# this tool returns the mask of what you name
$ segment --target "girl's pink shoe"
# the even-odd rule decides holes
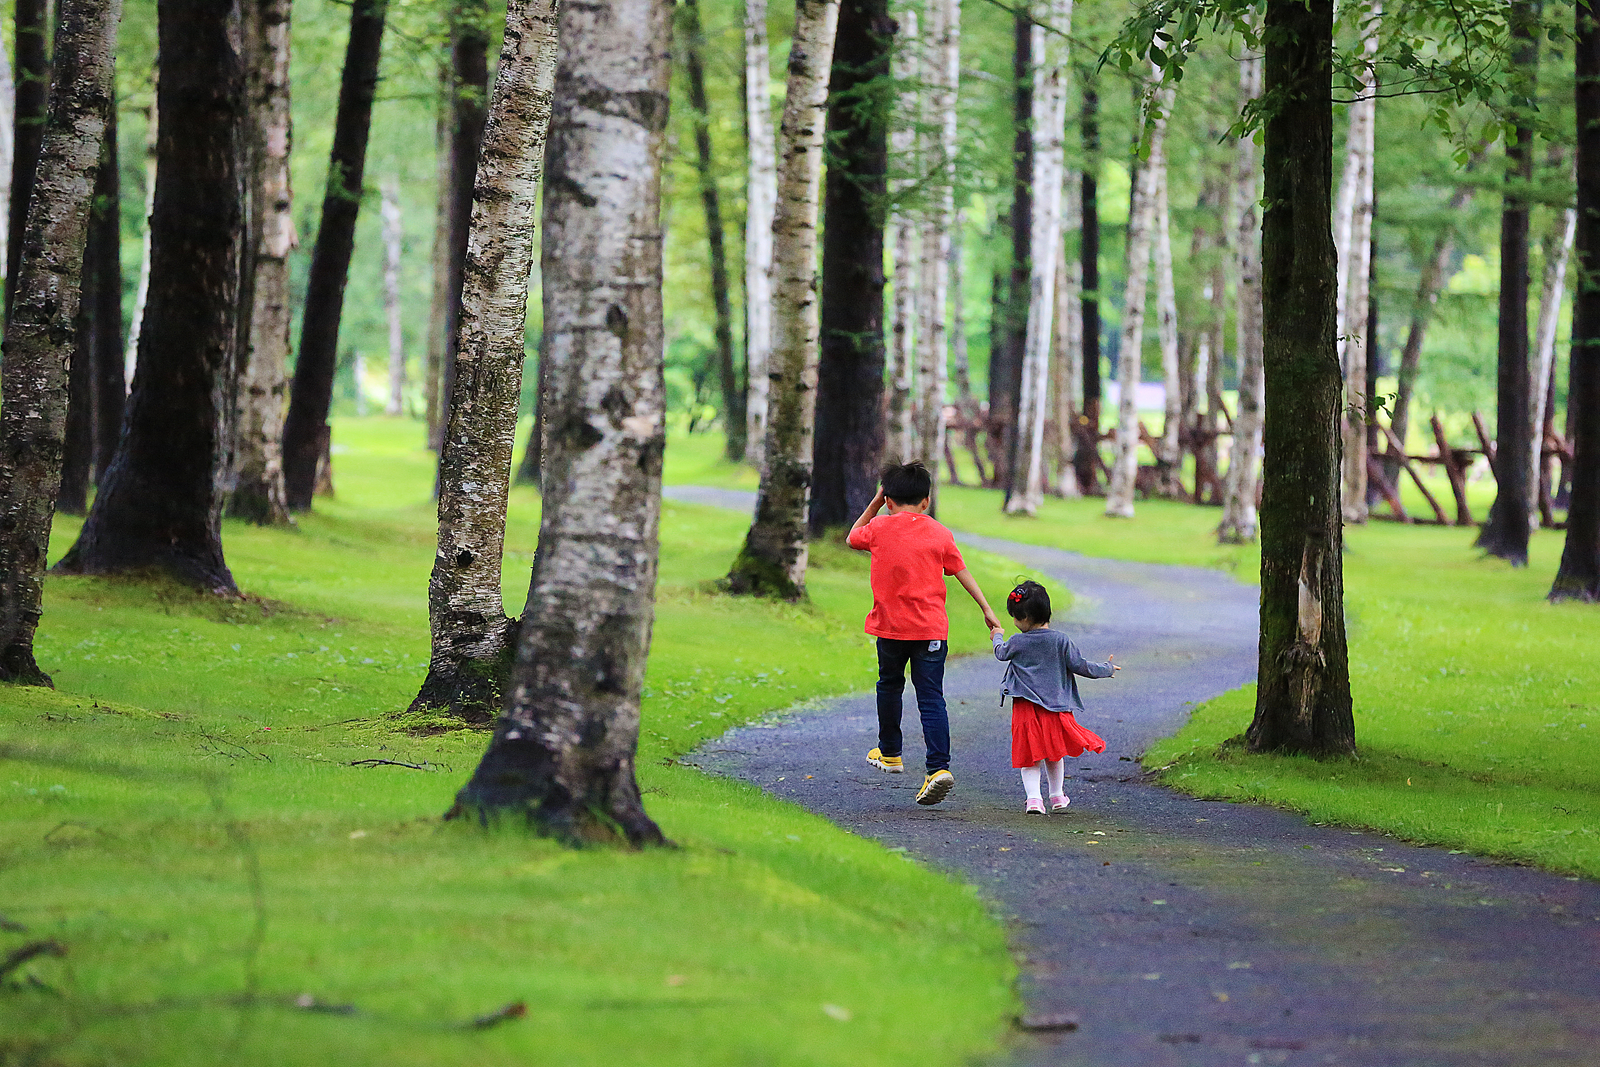
[[[1039,799],[1027,799],[1026,804],[1025,813],[1032,814],[1045,815],[1045,810],[1043,801]]]
[[[1069,806],[1070,802],[1069,798],[1065,795],[1058,795],[1050,797],[1051,812],[1058,812],[1064,810]]]

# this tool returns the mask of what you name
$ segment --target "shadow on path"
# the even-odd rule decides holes
[[[1107,752],[1068,763],[1069,812],[1046,818],[1021,814],[1021,786],[1009,763],[1009,716],[997,703],[1001,666],[987,657],[952,660],[946,675],[957,789],[943,805],[926,810],[913,802],[920,775],[885,776],[863,762],[877,735],[871,694],[848,697],[768,727],[738,728],[700,749],[694,759],[709,770],[743,779],[973,882],[1009,917],[1028,1012],[1076,1016],[1077,1031],[1019,1040],[1012,1063],[1142,1067],[1272,1064],[1593,1066],[1600,1063],[1600,884],[1398,843],[1384,835],[1309,825],[1297,815],[1262,807],[1202,801],[1144,782],[1135,761],[1148,743],[1179,728],[1190,706],[1255,678],[1257,590],[1215,571],[1091,559],[1061,551],[960,534],[957,539],[1035,567],[1074,591],[1074,606],[1059,622],[1092,659],[1112,652],[1125,670],[1117,680],[1084,682],[1085,724],[1107,739]],[[672,499],[750,510],[754,494],[675,485],[664,490]],[[908,715],[907,766],[918,763],[914,705]],[[909,1062],[915,1061],[915,1035],[906,1035]]]

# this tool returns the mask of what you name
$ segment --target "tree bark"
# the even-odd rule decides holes
[[[890,152],[901,175],[894,184],[895,208],[891,218],[893,257],[893,315],[891,337],[885,461],[896,465],[919,458],[915,439],[914,380],[918,349],[916,310],[922,274],[918,263],[921,246],[917,239],[919,218],[908,202],[918,184],[917,161],[915,157],[916,131],[921,119],[921,78],[919,21],[915,7],[901,10],[892,61],[893,81],[896,88],[893,131],[890,135]]]
[[[94,415],[95,477],[102,478],[109,467],[120,436],[126,401],[123,355],[120,183],[117,143],[117,116],[113,93],[96,181],[94,209],[89,222],[96,255],[85,266],[94,273],[91,296],[94,304],[89,322],[96,338],[94,348]]]
[[[354,0],[320,223],[309,270],[300,341],[283,434],[283,460],[287,502],[291,511],[309,510],[316,487],[318,456],[329,433],[328,416],[337,361],[338,334],[362,191],[366,150],[377,81],[387,0]]]
[[[925,215],[920,256],[921,279],[919,283],[917,393],[915,408],[915,434],[921,457],[932,476],[932,510],[936,512],[945,450],[945,397],[948,381],[948,334],[946,328],[946,307],[949,295],[949,267],[958,145],[956,101],[959,81],[960,0],[929,0],[930,22],[926,35],[925,75],[927,95],[922,154],[927,178]]]
[[[1344,245],[1337,248],[1340,266],[1338,352],[1342,363],[1345,382],[1344,417],[1342,423],[1342,512],[1346,523],[1359,524],[1367,520],[1368,357],[1372,339],[1368,335],[1376,119],[1375,70],[1381,4],[1374,0],[1362,25],[1363,59],[1356,101],[1349,105],[1349,127],[1345,181],[1340,193],[1341,209],[1350,201]]]
[[[1100,159],[1098,100],[1095,84],[1084,74],[1079,132],[1082,150],[1080,256],[1082,279],[1082,411],[1075,465],[1078,485],[1087,496],[1099,493],[1097,465],[1101,414],[1101,369],[1099,267],[1098,171]]]
[[[20,238],[12,313],[5,322],[0,409],[0,681],[49,686],[52,680],[36,664],[33,641],[42,610],[43,577],[61,466],[67,370],[77,324],[80,283],[102,143],[113,103],[116,35],[120,14],[119,0],[62,0],[56,40],[56,87],[49,97],[25,229],[12,232]]]
[[[450,144],[454,113],[452,72],[448,63],[441,63],[439,70],[440,89],[435,134],[436,176],[434,229],[430,253],[431,292],[428,337],[424,369],[424,400],[428,447],[436,452],[439,448],[443,431],[442,394],[447,306],[450,299],[450,206],[453,202],[451,180],[453,171]]]
[[[1104,514],[1111,517],[1133,517],[1140,443],[1136,393],[1141,379],[1145,306],[1152,240],[1152,226],[1158,205],[1160,162],[1163,156],[1166,124],[1175,93],[1166,83],[1165,72],[1157,66],[1153,73],[1155,80],[1147,121],[1149,129],[1149,153],[1145,162],[1136,169],[1127,233],[1126,261],[1127,267],[1119,361],[1119,412],[1116,455]]]
[[[770,109],[770,64],[767,29],[767,0],[745,0],[745,97],[748,150],[745,243],[746,355],[746,462],[761,468],[768,409],[768,368],[772,346],[772,223],[777,194],[774,134]]]
[[[1051,357],[1051,385],[1056,463],[1054,491],[1065,498],[1081,497],[1075,462],[1076,438],[1075,430],[1081,409],[1082,359],[1081,264],[1064,245],[1057,258],[1056,283],[1056,322]],[[1081,231],[1081,195],[1077,182],[1064,176],[1063,228],[1066,233]]]
[[[289,522],[283,468],[283,426],[292,312],[289,256],[297,244],[289,165],[292,136],[290,69],[290,0],[242,0],[249,108],[248,124],[250,211],[249,298],[241,307],[248,333],[238,385],[238,432],[234,463],[235,484],[227,506],[229,515],[266,526]]]
[[[384,297],[388,334],[388,395],[384,413],[394,417],[403,414],[406,377],[406,360],[401,309],[402,305],[400,277],[402,257],[403,225],[397,181],[384,185],[381,208],[385,254],[384,267]]]
[[[1544,270],[1539,315],[1535,336],[1537,344],[1530,389],[1530,429],[1532,438],[1527,489],[1530,527],[1537,525],[1540,508],[1541,483],[1547,480],[1543,447],[1548,431],[1553,430],[1553,378],[1556,336],[1564,295],[1566,271],[1576,231],[1576,211],[1570,208],[1562,212],[1544,241]]]
[[[738,379],[734,349],[731,301],[720,200],[714,169],[709,108],[704,81],[704,40],[697,0],[682,0],[682,45],[694,130],[697,174],[706,227],[710,273],[709,280],[713,302],[717,367],[722,397],[722,420],[725,431],[725,456],[731,461],[741,460],[745,454],[746,394]]]
[[[1559,568],[1548,597],[1553,601],[1573,600],[1600,601],[1600,30],[1594,0],[1581,0],[1575,7],[1575,36],[1574,41],[1576,145],[1576,197],[1575,276],[1568,393],[1574,451],[1566,534]]]
[[[839,11],[838,0],[798,0],[783,114],[779,132],[778,197],[774,220],[774,347],[769,372],[772,385],[765,457],[754,520],[729,575],[729,590],[738,594],[768,594],[791,600],[803,598],[808,547],[806,537],[812,468],[819,326],[815,260],[824,124],[830,66]]]
[[[874,83],[889,71],[892,37],[887,0],[842,0],[830,75],[827,138],[829,158],[824,190],[819,359],[813,451],[813,479],[807,524],[812,535],[850,524],[874,497],[885,443],[882,409],[884,364],[884,204],[887,186],[887,110],[874,93]]]
[[[1050,0],[1046,15],[1049,24],[1062,32],[1047,34],[1043,25],[1033,23],[1029,53],[1035,57],[1030,127],[1033,170],[1030,182],[1033,193],[1030,244],[1029,298],[1019,410],[1018,437],[1022,477],[1009,485],[1004,511],[1035,515],[1045,489],[1044,441],[1056,295],[1056,274],[1061,248],[1066,102],[1067,46],[1065,34],[1069,34],[1073,0]]]
[[[1163,144],[1159,160],[1153,151],[1150,165],[1157,169],[1156,184],[1154,263],[1158,336],[1161,353],[1164,390],[1163,427],[1157,466],[1157,489],[1159,494],[1172,500],[1183,495],[1181,479],[1183,453],[1181,441],[1183,386],[1179,363],[1177,301],[1173,272],[1166,152]]]
[[[1027,311],[1031,290],[1033,199],[1033,21],[1030,2],[1014,6],[1013,97],[1013,194],[1010,215],[1012,250],[999,346],[991,351],[989,392],[990,440],[997,444],[995,477],[1008,501],[1015,492],[1020,452],[1020,425],[1027,327]]]
[[[521,812],[537,829],[570,841],[622,840],[635,846],[663,842],[663,835],[644,810],[635,776],[640,697],[653,618],[664,419],[660,166],[668,108],[671,6],[659,0],[605,0],[562,9],[551,131],[555,147],[547,193],[543,285],[552,423],[539,542],[510,690],[483,761],[457,798],[456,810],[478,813]],[[518,65],[508,48],[497,78],[495,117],[519,110],[523,127],[550,112],[549,81],[536,94],[515,90],[507,70]],[[511,0],[506,39],[526,38],[535,21]],[[554,42],[548,6],[540,12],[541,70]],[[498,120],[485,141],[484,168],[493,166]],[[462,338],[463,373],[467,371],[468,334]]]
[[[499,711],[513,652],[515,624],[506,616],[501,589],[506,509],[523,366],[527,298],[535,244],[535,210],[544,174],[547,132],[561,142],[546,190],[546,235],[551,240],[569,198],[584,195],[584,186],[565,169],[573,124],[592,118],[597,101],[582,105],[563,101],[551,116],[553,85],[605,92],[612,87],[603,77],[591,83],[581,62],[598,46],[568,41],[558,62],[554,7],[540,1],[512,4],[494,94],[493,113],[485,127],[464,275],[460,339],[439,463],[437,549],[429,584],[430,668],[411,711],[437,710],[471,722],[490,722]],[[585,269],[551,246],[543,291],[547,331],[564,313],[560,300],[573,298],[569,278]],[[590,223],[621,240],[614,220],[598,211]]]
[[[1266,98],[1277,105],[1266,110],[1262,258],[1266,385],[1264,491],[1261,512],[1261,628],[1256,713],[1246,735],[1251,751],[1292,752],[1321,756],[1353,755],[1355,747],[1343,610],[1339,419],[1342,396],[1341,373],[1335,347],[1335,299],[1338,265],[1329,228],[1332,145],[1332,0],[1268,0],[1264,35]]]
[[[9,319],[20,272],[29,204],[40,156],[51,76],[50,47],[50,0],[16,0],[14,7],[14,64],[16,77],[12,166],[9,192],[7,261],[4,288],[5,316]]]
[[[1532,438],[1528,419],[1530,403],[1528,304],[1529,276],[1528,246],[1529,194],[1533,170],[1532,143],[1534,133],[1531,114],[1520,107],[1516,112],[1514,130],[1506,145],[1507,174],[1501,221],[1501,270],[1499,303],[1496,444],[1493,466],[1497,482],[1497,495],[1475,545],[1515,566],[1526,566],[1530,527],[1527,484]],[[1512,41],[1512,61],[1521,91],[1532,97],[1538,58],[1535,30],[1538,8],[1529,0],[1512,0],[1508,17]]]
[[[488,18],[486,0],[456,0],[451,19],[451,102],[447,220],[449,229],[440,384],[442,435],[452,406],[451,396],[456,375],[455,362],[460,341],[462,296],[477,167],[485,128],[488,93]]]
[[[1260,183],[1252,137],[1246,135],[1237,141],[1234,198],[1238,226],[1236,242],[1236,354],[1239,388],[1227,474],[1224,483],[1223,517],[1218,529],[1218,541],[1227,544],[1254,542],[1258,533],[1257,494],[1259,482],[1258,455],[1262,442],[1265,395],[1262,276],[1264,231],[1257,223]],[[1245,58],[1240,61],[1241,95],[1245,104],[1261,95],[1263,61],[1259,58]]]
[[[221,595],[237,591],[223,556],[220,522],[234,428],[236,374],[241,336],[238,326],[240,271],[245,238],[245,74],[240,52],[238,6],[191,0],[162,0],[158,9],[161,65],[157,102],[161,114],[155,204],[151,222],[151,284],[124,431],[77,542],[58,565],[58,572],[75,574],[163,572],[182,582]]]

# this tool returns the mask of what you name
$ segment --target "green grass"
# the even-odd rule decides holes
[[[680,848],[639,853],[566,849],[506,828],[490,831],[437,820],[482,753],[483,733],[402,734],[390,717],[413,696],[427,662],[426,583],[433,548],[428,459],[415,423],[374,418],[336,426],[338,495],[288,532],[227,525],[226,550],[242,587],[259,599],[225,606],[158,584],[51,578],[37,651],[58,690],[0,690],[0,914],[28,931],[0,930],[0,955],[37,938],[56,938],[68,954],[28,963],[0,987],[0,1063],[62,1064],[814,1064],[898,1064],[912,1034],[922,1062],[960,1063],[993,1050],[1014,1002],[1003,932],[972,891],[746,785],[709,777],[673,759],[702,740],[781,708],[867,685],[873,657],[860,625],[868,603],[864,558],[831,544],[817,548],[807,607],[711,596],[700,585],[725,570],[745,525],[734,512],[669,504],[663,514],[662,586],[644,710],[639,773],[648,808]],[[521,607],[538,521],[534,494],[514,492],[505,578],[509,606]],[[952,599],[955,648],[987,647],[978,613]],[[989,588],[1010,580],[1014,565],[975,553],[968,560]],[[529,1016],[478,1032],[468,1021],[519,1000]],[[51,547],[59,556],[77,530],[63,518]],[[376,758],[425,768],[349,765]]]

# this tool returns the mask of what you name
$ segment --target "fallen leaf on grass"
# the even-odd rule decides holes
[[[504,1022],[524,1017],[527,1012],[525,1002],[517,1001],[508,1004],[494,1011],[473,1020],[470,1024],[470,1028],[479,1030],[491,1028]]]

